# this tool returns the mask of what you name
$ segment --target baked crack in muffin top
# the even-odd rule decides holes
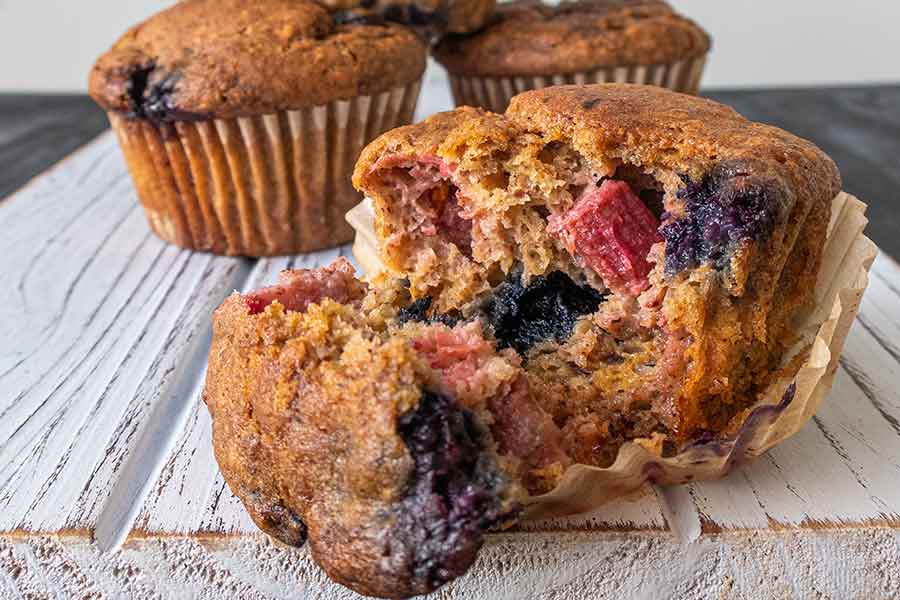
[[[412,27],[430,39],[438,39],[446,33],[465,33],[475,31],[484,25],[493,14],[496,4],[496,0],[323,0],[322,4],[339,13],[342,19],[366,19],[379,18]]]

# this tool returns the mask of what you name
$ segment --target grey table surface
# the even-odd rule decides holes
[[[836,160],[844,179],[845,190],[868,203],[870,222],[867,233],[886,253],[900,260],[900,213],[893,202],[900,189],[900,84],[871,86],[798,89],[726,90],[704,90],[703,95],[731,105],[748,118],[776,125],[815,142]],[[0,198],[6,197],[36,175],[103,131],[108,125],[104,114],[84,95],[65,95],[0,94]]]

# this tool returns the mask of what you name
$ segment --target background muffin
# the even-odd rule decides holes
[[[448,36],[435,49],[435,57],[449,72],[453,94],[457,105],[479,106],[502,113],[514,94],[551,85],[614,82],[653,84],[688,93],[697,93],[710,42],[708,35],[697,25],[676,13],[664,2],[653,0],[583,0],[551,5],[529,0],[500,4],[489,25],[477,33],[466,36]]]
[[[359,199],[349,182],[354,161],[362,147],[381,132],[411,121],[426,57],[426,47],[411,31],[393,24],[337,23],[324,7],[306,0],[185,0],[132,28],[93,66],[89,86],[92,97],[107,110],[153,231],[165,240],[187,248],[234,255],[260,256],[303,252],[344,243],[353,237],[342,216]]]

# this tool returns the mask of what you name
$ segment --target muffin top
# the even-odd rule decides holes
[[[436,47],[435,56],[452,74],[476,76],[549,75],[569,73],[605,67],[670,63],[703,55],[710,47],[710,38],[698,25],[674,12],[665,2],[654,0],[586,0],[564,1],[556,7],[533,0],[517,0],[499,6],[491,23],[481,31],[470,36],[448,36]]]
[[[342,22],[312,0],[185,0],[131,28],[115,45],[96,62],[90,75],[89,90],[93,99],[106,109],[156,121],[170,121],[236,117],[320,105],[336,100],[379,93],[418,79],[425,69],[427,50],[423,42],[407,28],[372,20]]]

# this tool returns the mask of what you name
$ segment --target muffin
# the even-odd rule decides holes
[[[554,87],[518,95],[504,116],[465,107],[383,135],[364,150],[354,174],[355,185],[373,201],[380,255],[391,276],[404,278],[413,302],[427,302],[429,320],[445,314],[480,320],[500,347],[512,347],[522,357],[531,392],[562,431],[567,454],[578,463],[608,467],[623,442],[637,438],[658,438],[674,451],[703,437],[732,432],[760,391],[770,382],[795,334],[790,321],[811,303],[832,200],[841,189],[836,165],[812,144],[773,127],[750,122],[723,105],[652,86],[597,84]]]
[[[557,5],[531,0],[517,0],[501,4],[487,26],[473,35],[449,35],[435,48],[434,55],[449,73],[452,91],[457,106],[470,105],[500,113],[505,111],[512,97],[521,92],[553,85],[613,82],[652,84],[687,93],[697,94],[710,42],[708,35],[696,24],[674,12],[665,2],[654,0],[591,0],[563,1]]]
[[[347,21],[369,17],[378,17],[414,28],[427,39],[435,40],[448,33],[466,33],[474,31],[483,26],[494,11],[497,0],[322,0],[322,4],[339,14],[338,19]]]
[[[345,261],[315,271],[285,271],[276,286],[230,297],[216,312],[204,397],[213,419],[213,445],[225,478],[261,529],[290,544],[310,543],[312,555],[332,578],[363,594],[398,597],[430,592],[469,568],[486,532],[513,522],[534,497],[554,489],[578,465],[609,466],[624,443],[638,440],[662,458],[702,443],[730,439],[758,394],[775,376],[791,379],[799,367],[784,358],[793,335],[792,320],[810,304],[839,175],[833,162],[815,146],[778,129],[750,122],[725,106],[648,85],[559,86],[519,95],[504,116],[464,107],[384,134],[366,148],[356,166],[354,184],[374,201],[376,234],[387,270],[364,285]]]
[[[332,266],[312,271],[298,270],[283,272],[279,285],[243,295],[233,294],[213,315],[214,334],[204,395],[212,417],[215,454],[225,479],[261,529],[290,545],[301,545],[308,539],[312,556],[331,578],[365,595],[398,598],[427,593],[465,572],[475,558],[485,531],[512,521],[521,509],[524,492],[516,480],[517,455],[545,455],[540,445],[552,437],[532,435],[504,417],[506,405],[537,419],[534,430],[549,424],[525,392],[514,352],[497,352],[475,324],[455,329],[442,323],[424,324],[398,316],[398,306],[410,300],[400,287],[371,290],[353,278],[353,267],[342,258]]]
[[[129,30],[92,68],[89,87],[91,95],[108,113],[152,229],[160,238],[185,248],[232,255],[261,256],[305,252],[345,243],[353,236],[342,215],[359,199],[350,182],[353,164],[363,146],[382,132],[411,121],[428,50],[413,32],[395,24],[337,23],[327,10],[311,0],[184,0]]]

